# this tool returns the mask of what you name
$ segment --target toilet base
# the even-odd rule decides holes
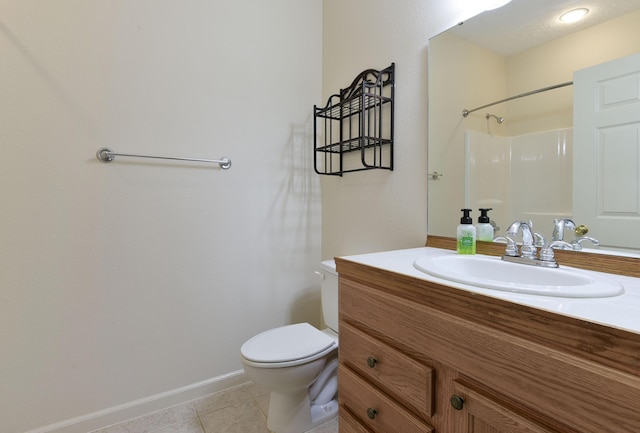
[[[301,433],[306,432],[336,417],[338,413],[337,399],[320,407],[312,407],[309,397],[308,390],[306,388],[298,392],[285,394],[271,391],[267,421],[267,426],[269,430],[275,433]]]

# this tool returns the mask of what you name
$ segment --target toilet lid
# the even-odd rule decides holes
[[[330,337],[307,323],[296,324],[284,326],[265,331],[253,337],[244,343],[241,348],[241,352],[242,356],[251,361],[268,363],[269,362],[285,362],[310,357],[327,349],[336,343],[331,337]]]

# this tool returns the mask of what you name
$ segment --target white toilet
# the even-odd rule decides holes
[[[244,343],[241,348],[241,358],[245,372],[254,383],[270,391],[270,396],[267,426],[273,433],[303,433],[335,417],[338,412],[337,389],[338,307],[338,279],[334,260],[321,262],[321,272],[316,272],[322,277],[321,292],[323,317],[328,328],[320,330],[307,323],[301,323],[279,327],[265,331],[253,337]]]

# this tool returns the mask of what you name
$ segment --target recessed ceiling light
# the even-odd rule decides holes
[[[567,23],[573,23],[579,21],[585,17],[590,11],[586,8],[577,8],[564,13],[559,17],[560,21]]]
[[[499,8],[507,4],[513,0],[494,0],[492,1],[487,1],[487,5],[484,10],[491,10]]]

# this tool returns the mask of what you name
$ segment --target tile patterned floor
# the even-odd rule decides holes
[[[92,432],[93,433],[270,433],[266,426],[266,415],[268,406],[269,394],[250,383],[247,383],[176,406],[159,411]],[[309,433],[338,433],[338,427],[337,418],[314,429]]]

